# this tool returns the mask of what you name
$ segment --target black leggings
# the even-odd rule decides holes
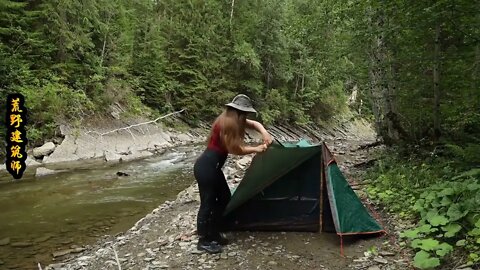
[[[200,238],[211,240],[218,236],[219,232],[223,230],[222,215],[226,207],[230,200],[231,194],[223,173],[221,169],[226,161],[227,156],[209,149],[207,149],[200,156],[195,163],[194,168],[194,175],[198,184],[201,202],[197,218],[197,232]]]

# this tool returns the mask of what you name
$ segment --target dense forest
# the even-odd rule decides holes
[[[88,117],[107,113],[112,104],[117,104],[133,115],[148,111],[157,115],[185,108],[185,118],[193,124],[199,120],[210,120],[228,100],[238,93],[245,93],[253,99],[260,112],[259,117],[263,123],[317,124],[350,110],[375,122],[376,130],[386,144],[396,149],[395,154],[381,157],[370,173],[370,194],[404,217],[417,219],[419,227],[405,234],[416,253],[415,260],[418,267],[428,268],[449,260],[455,249],[461,259],[471,264],[480,262],[480,182],[480,2],[463,0],[416,1],[335,0],[201,0],[130,1],[126,0],[45,0],[23,1],[0,0],[0,97],[3,101],[8,93],[15,92],[24,94],[29,112],[28,130],[29,142],[40,142],[52,135],[59,122],[79,123]],[[348,96],[355,92],[358,98],[347,106]],[[0,135],[5,136],[3,116]],[[0,111],[4,116],[4,105]]]

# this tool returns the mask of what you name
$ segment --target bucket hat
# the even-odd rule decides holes
[[[238,110],[246,112],[257,113],[257,111],[253,108],[251,100],[249,97],[243,94],[239,94],[233,98],[232,102],[225,104],[226,106],[234,108]]]

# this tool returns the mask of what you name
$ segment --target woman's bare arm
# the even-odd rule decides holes
[[[246,121],[247,127],[257,130],[262,136],[265,144],[269,145],[272,143],[273,139],[272,137],[264,127],[261,123],[258,122],[253,120],[247,119]]]

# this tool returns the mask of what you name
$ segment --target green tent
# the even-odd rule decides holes
[[[383,233],[383,229],[369,213],[345,179],[333,156],[325,144],[310,145],[305,139],[295,143],[274,143],[263,153],[255,156],[242,181],[233,193],[231,200],[227,206],[224,214],[228,230],[287,231],[318,231],[335,232],[341,236],[345,235]]]

